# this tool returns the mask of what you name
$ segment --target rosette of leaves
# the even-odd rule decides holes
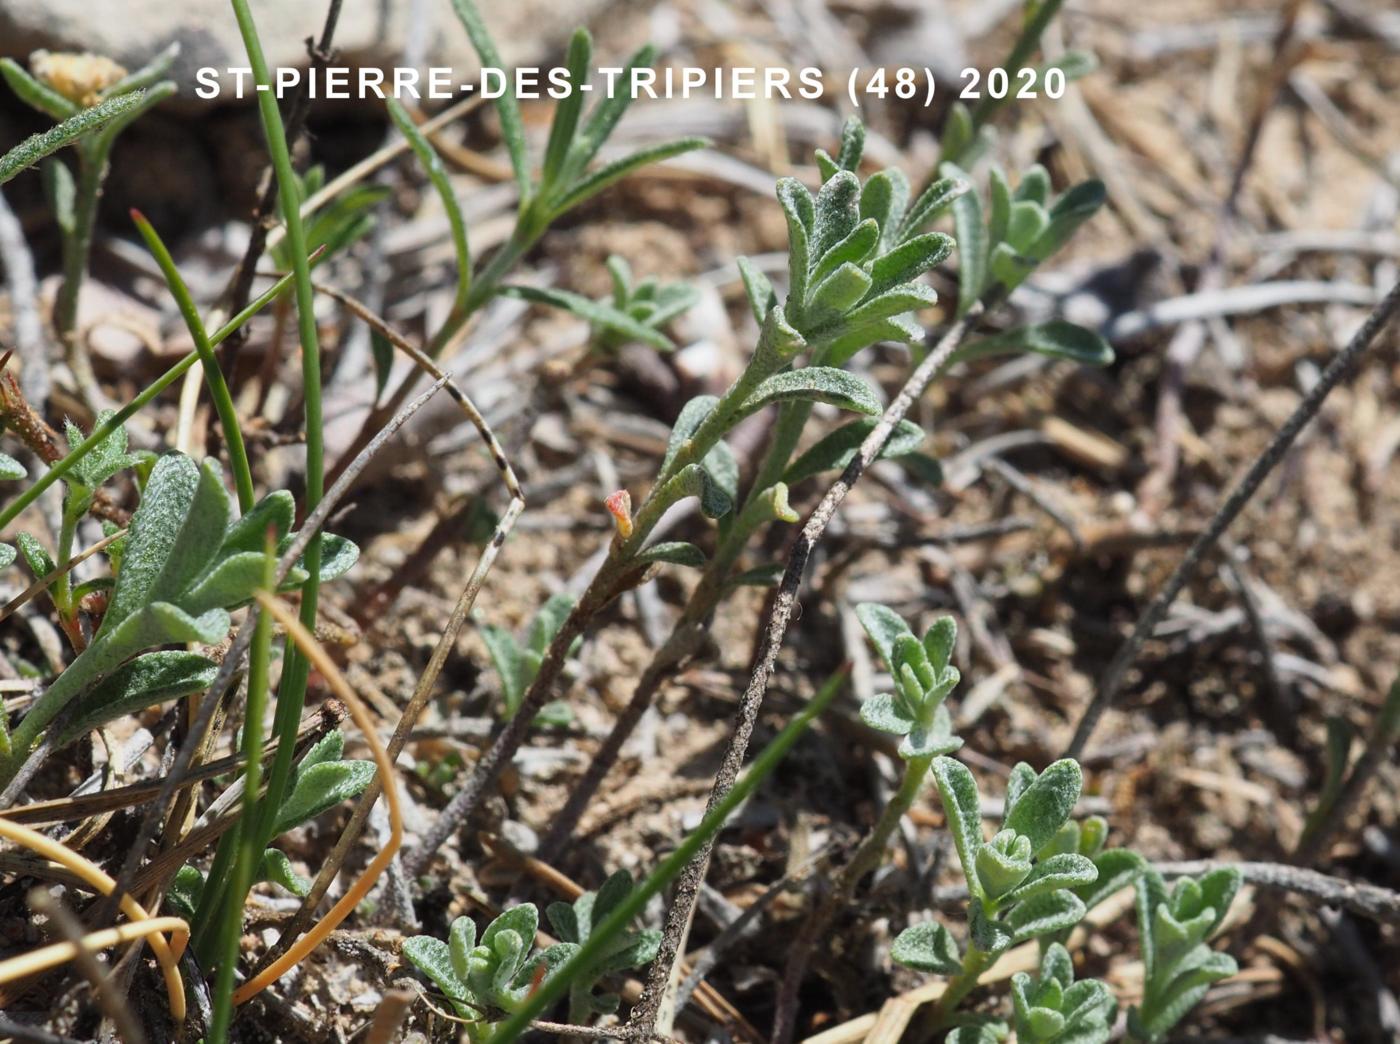
[[[537,674],[550,644],[575,605],[574,596],[562,593],[551,596],[537,612],[528,629],[523,643],[505,628],[485,623],[479,624],[479,630],[500,680],[503,703],[503,717],[508,720],[516,714],[527,690]],[[566,703],[556,700],[542,708],[536,720],[543,724],[567,725],[572,716]],[[582,643],[581,636],[570,645],[569,656],[574,655]]]
[[[959,246],[959,316],[964,315],[989,292],[1007,293],[1019,286],[1035,267],[1062,248],[1076,230],[1100,208],[1107,197],[1102,182],[1093,179],[1076,185],[1054,200],[1050,199],[1050,177],[1044,168],[1036,164],[1024,172],[1014,192],[1003,173],[997,167],[991,170],[988,208],[985,212],[976,192],[963,193],[952,204],[955,232]],[[943,163],[939,171],[945,178],[966,179],[966,173],[954,163]]]
[[[1206,940],[1219,928],[1242,881],[1239,871],[1231,867],[1211,871],[1198,878],[1182,877],[1170,891],[1158,871],[1149,868],[1137,879],[1137,915],[1145,974],[1142,1004],[1129,1009],[1128,1028],[1134,1039],[1151,1042],[1161,1041],[1202,998],[1212,983],[1236,973],[1238,965],[1230,955],[1211,949]]]
[[[612,281],[612,292],[609,298],[597,300],[556,288],[511,285],[502,289],[502,294],[561,308],[588,322],[592,328],[591,353],[609,357],[631,342],[645,344],[659,351],[670,352],[676,347],[663,331],[669,322],[694,305],[699,295],[693,286],[682,282],[662,283],[654,279],[646,279],[634,285],[630,268],[623,258],[613,255],[606,262]]]
[[[1073,890],[1094,883],[1098,870],[1087,856],[1068,852],[1038,857],[1070,817],[1081,790],[1082,778],[1078,763],[1068,758],[1054,763],[1039,775],[1026,763],[1017,764],[1009,778],[1002,829],[989,840],[983,840],[979,791],[970,770],[952,758],[938,756],[931,767],[969,889],[970,945],[961,960],[948,929],[934,922],[913,926],[896,938],[891,954],[899,964],[949,976],[980,972],[986,961],[1016,943],[1051,935],[1073,926],[1085,915],[1085,904]]]
[[[1026,1044],[1104,1044],[1109,1038],[1117,1011],[1117,1001],[1103,982],[1093,979],[1075,981],[1072,957],[1058,941],[1046,948],[1036,977],[1023,972],[1014,973],[1010,981],[1017,1041]]]
[[[249,602],[262,582],[268,530],[276,534],[279,553],[293,540],[294,500],[287,491],[271,492],[240,518],[233,519],[233,504],[216,461],[208,459],[201,465],[183,454],[171,453],[156,461],[132,519],[108,608],[90,643],[49,686],[16,726],[0,776],[9,781],[43,731],[57,725],[51,738],[58,747],[119,716],[206,688],[216,667],[209,658],[183,651],[145,651],[157,646],[222,641],[230,626],[229,610]],[[338,578],[354,564],[359,551],[350,541],[327,534],[323,537],[322,581]],[[305,569],[293,567],[282,587],[289,590],[306,581]]]
[[[556,106],[537,180],[534,175],[518,100],[510,90],[493,99],[520,195],[518,221],[509,243],[499,251],[473,294],[493,292],[497,279],[558,217],[640,168],[707,145],[706,139],[690,137],[646,147],[592,169],[595,160],[634,99],[630,86],[633,70],[651,67],[655,51],[646,45],[633,54],[611,86],[595,89],[600,99],[585,118],[584,104],[591,65],[592,41],[588,31],[580,29],[572,36],[565,59],[569,90]],[[474,0],[453,0],[453,5],[484,67],[506,69]]]
[[[617,1010],[620,1000],[616,994],[595,992],[599,981],[609,974],[646,965],[652,961],[659,948],[661,932],[651,929],[620,932],[611,937],[604,951],[570,983],[569,1021],[580,1025],[594,1014],[611,1014]],[[566,944],[583,945],[614,909],[630,895],[634,885],[631,876],[625,871],[618,871],[610,876],[596,892],[586,892],[571,904],[556,902],[547,907],[546,915],[557,936]]]
[[[894,692],[871,696],[860,705],[861,720],[876,730],[903,737],[898,753],[907,760],[949,754],[961,746],[963,741],[952,733],[952,720],[944,701],[960,680],[960,671],[949,663],[956,644],[957,630],[953,617],[939,617],[919,640],[897,613],[878,603],[863,603],[856,607],[856,615],[892,675]]]
[[[909,182],[896,168],[879,171],[862,184],[856,173],[863,152],[864,128],[854,117],[846,123],[837,157],[817,152],[823,183],[814,197],[795,177],[779,180],[777,194],[787,221],[789,241],[788,292],[781,306],[769,279],[751,265],[741,260],[741,270],[755,319],[763,326],[774,311],[780,311],[780,326],[790,328],[800,347],[810,350],[816,362],[839,366],[862,348],[880,341],[917,342],[924,334],[912,314],[935,303],[937,294],[918,278],[949,257],[954,241],[942,233],[923,231],[971,187],[964,177],[945,177],[933,183],[911,203]]]
[[[473,1041],[488,1040],[500,1016],[520,1010],[543,977],[574,955],[578,946],[564,942],[539,951],[534,948],[539,915],[535,905],[527,903],[508,909],[494,919],[477,940],[475,921],[468,917],[457,917],[451,925],[447,942],[425,935],[411,937],[403,943],[402,954],[449,999],[459,1016],[466,1020],[467,1036]]]
[[[298,764],[286,797],[278,811],[274,832],[279,835],[306,823],[342,802],[359,796],[373,780],[377,766],[370,760],[343,759],[344,735],[335,729],[311,746]],[[269,847],[264,852],[257,871],[256,882],[273,882],[299,898],[308,894],[312,883],[297,873],[285,853]],[[205,884],[205,875],[194,866],[184,865],[177,873],[168,894],[172,906],[180,916],[193,919],[199,907]]]

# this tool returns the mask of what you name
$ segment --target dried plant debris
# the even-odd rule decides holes
[[[538,39],[503,40],[541,67],[502,70],[501,93],[299,100],[353,39],[332,2],[311,44],[268,39],[255,4],[212,12],[245,42],[246,96],[201,109],[160,11],[132,13],[133,51],[16,25],[28,53],[2,59],[0,359],[0,1038],[312,1040],[589,1039],[1042,1042],[1398,1037],[1400,555],[1400,406],[1393,361],[1400,75],[1396,20],[1358,4],[1186,5],[774,3],[656,0],[580,29],[540,15]],[[500,4],[393,2],[384,38],[420,40],[440,16],[486,69],[502,68]],[[729,91],[743,66],[822,82],[821,94],[742,100]],[[307,54],[290,94],[267,57]],[[700,68],[705,89],[671,90]]]

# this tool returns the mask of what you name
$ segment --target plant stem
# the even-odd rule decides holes
[[[934,756],[913,757],[907,761],[900,786],[887,803],[879,820],[860,845],[838,877],[837,893],[848,899],[862,878],[877,867],[882,859],[891,836],[901,820],[906,815],[923,788]]]
[[[72,550],[78,518],[70,508],[69,495],[65,497],[61,515],[61,522],[57,548],[56,563],[67,563],[72,557]],[[61,616],[71,618],[73,614],[73,607],[71,603],[71,571],[65,569],[55,581],[52,588],[52,599]]]
[[[78,149],[79,171],[71,230],[62,237],[62,258],[63,278],[58,291],[54,311],[54,327],[65,353],[65,357],[83,396],[91,403],[102,402],[102,397],[86,351],[78,339],[77,318],[80,291],[86,275],[98,205],[107,168],[107,152],[96,139],[89,138],[80,142]]]
[[[900,786],[887,803],[879,819],[837,876],[834,886],[802,923],[795,943],[791,946],[780,986],[772,1036],[773,1044],[788,1044],[795,1029],[800,987],[816,944],[840,912],[848,907],[860,880],[881,862],[892,834],[921,791],[933,759],[931,755],[907,760]]]
[[[231,1019],[235,969],[238,957],[244,904],[263,850],[256,828],[262,771],[263,723],[267,700],[272,617],[266,612],[258,614],[250,647],[248,685],[243,730],[245,765],[242,813],[234,833],[237,839],[237,856],[227,900],[221,908],[221,929],[218,950],[216,981],[212,997],[213,1013],[209,1029],[210,1044],[223,1044]],[[269,540],[263,584],[266,590],[275,590],[276,555]]]
[[[279,200],[292,262],[302,356],[306,446],[306,481],[305,512],[311,513],[324,495],[324,471],[320,355],[309,260],[301,217],[299,188],[270,76],[248,0],[231,0],[253,73],[265,136],[279,189]],[[284,796],[292,769],[296,733],[304,703],[310,665],[299,651],[288,647],[279,684],[274,729],[280,743],[269,774],[266,800],[261,812],[259,833],[265,842],[272,839],[276,812]],[[305,626],[314,630],[317,612],[321,561],[321,539],[318,531],[307,547],[304,561],[309,577],[303,586],[300,619]]]
[[[738,716],[708,803],[713,808],[731,789],[743,758],[796,603],[796,597],[810,554],[852,487],[879,454],[895,428],[927,386],[945,368],[982,311],[978,307],[948,327],[931,353],[919,364],[862,443],[860,449],[805,522],[792,547],[778,591],[762,629],[762,637],[749,681],[741,698]],[[660,1009],[671,985],[678,952],[687,933],[699,889],[708,867],[711,848],[707,843],[681,875],[668,917],[659,953],[650,970],[643,995],[629,1017],[629,1027],[645,1034],[655,1032]]]
[[[962,969],[948,983],[943,993],[933,1007],[926,1028],[930,1033],[947,1028],[949,1020],[964,999],[976,986],[981,975],[992,964],[992,957],[979,949],[970,939],[962,961]]]

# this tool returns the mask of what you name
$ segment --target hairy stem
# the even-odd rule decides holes
[[[1121,691],[1127,671],[1200,564],[1246,506],[1318,411],[1332,390],[1353,371],[1355,365],[1400,308],[1400,282],[1396,283],[1361,325],[1343,350],[1334,357],[1322,374],[1237,485],[1231,491],[1201,534],[1197,537],[1164,586],[1142,614],[1132,632],[1103,673],[1092,700],[1083,712],[1065,756],[1080,758],[1104,712],[1113,705]]]
[[[94,140],[85,140],[78,147],[79,172],[71,231],[62,237],[63,278],[56,297],[54,312],[54,326],[65,353],[65,357],[81,393],[91,403],[102,402],[102,396],[85,349],[79,338],[77,320],[80,291],[86,275],[98,207],[108,163],[107,151]]]

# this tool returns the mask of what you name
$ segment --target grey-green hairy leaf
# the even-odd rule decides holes
[[[865,381],[846,371],[824,366],[809,366],[799,369],[778,373],[762,382],[738,409],[739,416],[746,416],[774,403],[797,400],[823,402],[844,409],[868,415],[878,415],[882,406],[875,393]]]
[[[956,943],[948,929],[939,922],[924,922],[907,928],[898,935],[891,946],[891,957],[896,963],[927,973],[943,975],[956,975],[961,969],[961,958]]]
[[[838,471],[844,469],[856,455],[865,439],[879,422],[872,418],[852,421],[830,432],[792,462],[784,473],[783,480],[791,487],[806,479],[827,471]],[[882,448],[877,459],[885,459],[902,457],[917,450],[926,438],[925,433],[913,421],[901,420]]]
[[[86,691],[70,704],[70,710],[55,740],[59,747],[72,742],[88,732],[119,717],[164,702],[207,689],[217,672],[217,664],[204,656],[186,651],[156,651],[141,655],[123,665]]]
[[[1084,327],[1062,320],[1052,320],[1048,322],[1021,327],[978,340],[955,353],[955,360],[963,361],[1027,351],[1084,365],[1099,366],[1110,366],[1114,359],[1113,349],[1101,335]]]

